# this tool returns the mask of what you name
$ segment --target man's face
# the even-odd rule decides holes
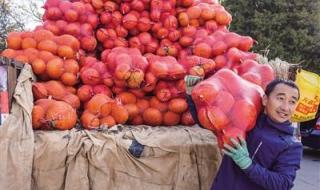
[[[277,84],[269,96],[264,96],[262,101],[264,106],[265,106],[265,112],[274,122],[281,123],[285,122],[290,119],[296,107],[298,101],[299,95],[299,94],[298,90],[285,84],[279,83],[281,84]]]

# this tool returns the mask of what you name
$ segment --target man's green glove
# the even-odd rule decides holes
[[[189,96],[190,95],[193,88],[198,82],[202,80],[202,78],[198,76],[190,75],[186,75],[184,79],[186,86],[186,92]]]
[[[234,146],[234,148],[227,144],[224,144],[224,149],[222,150],[226,155],[230,156],[237,165],[242,169],[247,169],[252,163],[252,161],[250,157],[249,158],[249,153],[247,147],[246,141],[243,138],[239,137],[240,143],[235,140],[236,139],[231,138],[230,140]]]

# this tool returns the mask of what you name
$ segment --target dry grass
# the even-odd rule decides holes
[[[277,58],[273,60],[268,60],[268,58],[267,57],[262,55],[258,55],[257,61],[261,64],[266,64],[270,65],[273,69],[276,75],[276,78],[295,80],[295,78],[297,71],[301,68],[300,64],[295,64],[289,63],[278,58]]]

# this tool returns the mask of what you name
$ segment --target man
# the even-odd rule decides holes
[[[300,163],[302,155],[302,145],[293,134],[294,130],[291,124],[290,119],[294,111],[300,95],[299,90],[293,81],[277,79],[267,85],[265,94],[262,100],[264,107],[264,111],[257,120],[255,128],[248,133],[246,140],[242,139],[231,139],[233,146],[225,144],[223,149],[224,155],[220,168],[211,190],[286,190],[291,189],[296,175],[296,171],[300,168]],[[194,107],[190,94],[192,88],[201,78],[186,76],[188,99],[189,104]],[[192,115],[196,118],[196,113]]]

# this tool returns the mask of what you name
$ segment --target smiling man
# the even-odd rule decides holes
[[[300,96],[299,90],[293,81],[276,79],[267,86],[262,102],[264,106],[264,111],[257,120],[256,126],[253,130],[249,132],[246,141],[243,139],[230,139],[234,146],[225,145],[223,152],[225,153],[220,169],[211,190],[287,190],[291,189],[296,175],[296,171],[300,168],[300,163],[302,155],[302,144],[295,139],[293,126],[291,124],[290,119],[295,109]]]

